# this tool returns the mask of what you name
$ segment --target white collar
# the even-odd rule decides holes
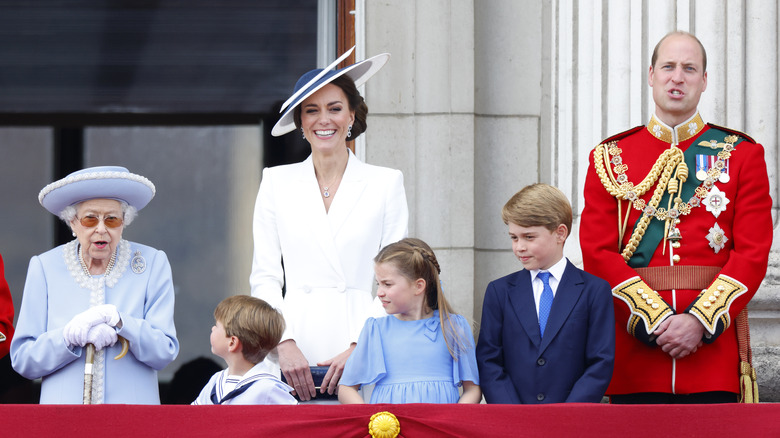
[[[561,280],[567,265],[567,257],[563,257],[547,270],[532,270],[530,271],[533,282],[540,272],[549,272],[557,281]]]

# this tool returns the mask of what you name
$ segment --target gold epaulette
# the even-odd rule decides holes
[[[648,336],[652,334],[666,317],[674,313],[670,306],[659,295],[639,277],[635,276],[612,289],[613,296],[619,299],[627,304],[632,315],[629,321],[627,329],[630,334],[637,337],[637,327],[640,321],[643,323],[645,331]]]
[[[719,275],[708,289],[702,291],[687,311],[698,318],[710,335],[715,335],[718,327],[718,321],[722,322],[722,330],[728,328],[730,324],[729,310],[731,305],[736,298],[747,292],[747,288],[739,281],[730,277],[723,275]]]
[[[751,137],[743,132],[729,128],[718,125],[711,123],[706,124],[712,128],[713,128],[727,132],[731,134],[737,135],[741,137],[751,143],[756,143],[756,141]]]
[[[607,138],[603,140],[600,144],[605,144],[610,142],[619,140],[632,134],[645,128],[645,125],[641,125],[619,133]]]

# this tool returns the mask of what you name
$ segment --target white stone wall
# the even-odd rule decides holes
[[[366,158],[368,162],[394,167],[403,170],[410,211],[410,235],[420,237],[433,247],[442,267],[442,278],[448,297],[459,312],[469,316],[474,313],[473,286],[474,271],[475,195],[474,32],[474,10],[472,1],[437,0],[421,2],[366,2],[366,55],[388,51],[392,54],[390,62],[367,86],[366,97],[370,112],[366,143]]]
[[[646,122],[654,108],[647,77],[652,48],[663,35],[674,29],[691,31],[699,37],[708,52],[708,86],[699,108],[704,120],[745,131],[765,146],[775,213],[777,209],[778,129],[778,6],[775,0],[655,0],[651,1],[497,0],[365,0],[366,55],[388,51],[393,55],[388,66],[367,85],[367,101],[371,110],[365,158],[370,162],[400,168],[404,173],[411,214],[410,234],[428,241],[441,259],[445,289],[459,311],[479,321],[482,298],[487,282],[520,268],[512,254],[499,211],[506,200],[524,185],[539,181],[555,184],[571,198],[576,214],[582,210],[582,189],[587,167],[587,153],[604,137]],[[771,255],[769,275],[750,305],[753,340],[763,400],[780,400],[778,375],[780,304],[780,249],[776,246]],[[577,220],[565,254],[580,265]]]

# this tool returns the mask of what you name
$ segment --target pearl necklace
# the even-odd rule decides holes
[[[79,257],[80,264],[83,271],[86,276],[91,278],[92,276],[83,257],[83,252],[81,246],[79,245],[78,253]],[[113,252],[110,258],[106,269],[104,275],[109,276],[115,264],[116,256],[116,252]]]
[[[80,287],[92,290],[98,287],[101,280],[105,282],[105,286],[109,287],[113,287],[123,275],[129,263],[131,256],[130,244],[125,240],[120,240],[114,255],[104,275],[96,278],[91,275],[82,259],[78,240],[74,240],[64,245],[64,255],[65,263],[72,277]]]

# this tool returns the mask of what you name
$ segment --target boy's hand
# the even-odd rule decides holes
[[[295,343],[295,341],[290,339],[280,343],[277,347],[279,358],[280,367],[283,374],[289,385],[293,387],[297,396],[303,401],[307,401],[317,396],[310,369],[307,360]]]
[[[330,366],[321,384],[320,391],[323,395],[327,391],[328,394],[333,394],[339,384],[346,362],[357,344],[352,343],[348,349],[334,357],[326,361],[317,363],[318,366]]]

